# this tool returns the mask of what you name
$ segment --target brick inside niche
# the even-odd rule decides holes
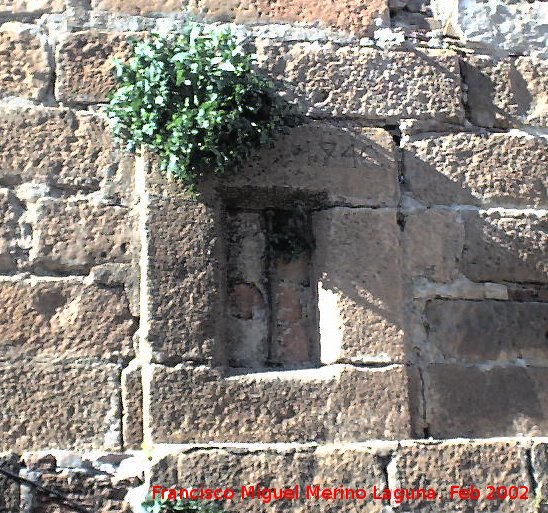
[[[228,363],[233,368],[293,368],[318,366],[320,357],[316,290],[311,278],[312,273],[311,266],[313,245],[310,215],[301,206],[291,210],[274,209],[258,210],[227,209],[227,266],[228,304],[226,308]]]

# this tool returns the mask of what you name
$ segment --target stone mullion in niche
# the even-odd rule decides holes
[[[287,211],[270,211],[266,212],[269,238],[274,240],[274,247],[270,247],[269,283],[272,324],[269,351],[269,365],[274,366],[294,366],[311,365],[317,362],[319,352],[316,348],[318,339],[317,330],[316,302],[311,282],[311,253],[314,241],[308,239],[311,232],[309,216],[304,211],[299,212],[298,208],[295,212]],[[275,244],[281,240],[281,248]],[[284,241],[290,241],[289,245],[284,245]],[[292,247],[291,242],[298,245]]]
[[[252,368],[310,366],[318,360],[316,302],[311,281],[311,244],[308,239],[311,232],[308,216],[303,210],[297,223],[294,211],[271,210],[257,211],[229,210],[227,214],[227,283],[228,287],[227,330],[228,363],[232,367]]]

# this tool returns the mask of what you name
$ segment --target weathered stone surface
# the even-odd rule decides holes
[[[353,513],[363,512],[370,513],[379,512],[379,502],[371,500],[371,491],[373,487],[384,488],[385,484],[385,478],[381,462],[381,458],[366,446],[354,444],[331,447],[327,446],[318,447],[314,454],[314,473],[309,483],[313,487],[337,487],[341,486],[357,489],[362,488],[366,489],[368,496],[365,500],[354,499],[316,500],[307,500],[304,511],[312,513],[316,511],[334,513],[338,510]]]
[[[127,13],[138,15],[144,15],[165,12],[181,12],[186,1],[180,0],[95,0],[91,0],[91,5],[92,9]]]
[[[539,513],[543,513],[548,506],[548,444],[541,442],[533,445],[531,452],[532,468],[537,488],[536,494],[540,499],[540,506]]]
[[[384,25],[389,25],[389,12],[386,0],[369,0],[360,3],[355,0],[347,0],[335,6],[302,0],[291,0],[287,2],[277,1],[256,0],[235,2],[217,2],[210,0],[133,0],[129,1],[115,0],[92,0],[92,9],[107,10],[141,15],[162,12],[180,12],[184,6],[193,15],[214,21],[257,22],[297,22],[322,26],[350,32],[360,35],[372,34],[379,20]]]
[[[0,184],[18,184],[22,182],[45,182],[52,187],[62,189],[69,192],[97,190],[102,183],[110,183],[113,174],[117,171],[118,159],[113,151],[109,129],[101,118],[95,115],[78,114],[66,109],[31,107],[6,107],[0,108]]]
[[[304,500],[286,501],[275,501],[265,504],[258,498],[241,498],[242,487],[256,486],[259,482],[262,488],[293,487],[298,484],[303,484],[310,476],[313,458],[311,449],[287,449],[264,451],[251,451],[244,449],[224,449],[202,450],[179,454],[177,467],[178,487],[199,487],[201,483],[215,483],[215,487],[235,489],[235,499],[226,503],[226,507],[235,512],[255,511],[260,512],[272,512],[287,511],[290,506],[303,506]]]
[[[505,210],[463,211],[465,226],[465,241],[462,260],[462,272],[470,279],[476,281],[486,281],[533,282],[544,283],[548,282],[548,217],[540,212],[535,213]]]
[[[521,435],[543,435],[548,428],[548,368],[519,366],[495,367],[485,371],[480,368],[446,364],[433,364],[428,366],[425,373],[426,413],[431,435],[435,438],[508,436]]]
[[[96,31],[71,33],[59,46],[57,52],[57,73],[55,93],[58,100],[70,103],[94,103],[107,101],[108,95],[116,87],[116,82],[113,65],[113,58],[119,58],[124,59],[129,55],[130,45],[128,40],[136,34]]]
[[[404,358],[402,308],[401,256],[399,252],[399,228],[397,224],[395,210],[334,208],[316,213],[313,218],[316,247],[313,257],[313,267],[318,283],[321,359],[323,363],[343,362],[400,361]]]
[[[433,358],[450,361],[457,361],[467,363],[477,363],[485,361],[510,361],[521,357],[530,363],[548,364],[548,356],[546,345],[546,334],[548,330],[548,303],[497,301],[455,301],[435,300],[427,303],[425,313],[428,324],[428,342]]]
[[[369,497],[365,500],[342,499],[324,500],[311,496],[307,499],[307,486],[313,491],[317,485],[321,489],[332,487],[364,488],[369,492],[373,486],[384,489],[384,478],[379,458],[370,447],[359,444],[348,445],[324,446],[315,450],[309,447],[293,447],[262,450],[249,448],[215,449],[207,449],[181,453],[178,458],[178,485],[182,487],[198,486],[203,483],[212,484],[224,488],[230,487],[236,491],[236,498],[229,503],[230,511],[243,512],[251,510],[261,512],[296,511],[306,513],[315,511],[326,512],[333,512],[344,508],[345,512],[369,512],[378,511],[378,506]],[[262,488],[292,488],[299,485],[299,500],[274,500],[266,505],[258,498],[241,498],[242,486],[247,487],[260,484]]]
[[[413,438],[421,438],[425,436],[427,426],[425,422],[425,411],[423,389],[423,380],[421,371],[416,365],[407,365],[409,405],[411,414],[411,430]]]
[[[429,50],[427,54],[419,51],[394,51],[386,52],[358,46],[336,46],[332,44],[305,43],[287,44],[260,40],[256,43],[259,66],[272,77],[285,83],[290,94],[309,114],[316,115],[359,116],[367,118],[394,121],[399,118],[429,119],[434,118],[443,121],[461,122],[463,118],[463,109],[460,102],[461,86],[459,64],[453,52]]]
[[[178,488],[178,483],[179,479],[178,474],[178,451],[174,447],[174,450],[169,452],[154,460],[149,470],[150,482],[170,486],[176,485]]]
[[[127,302],[122,289],[87,286],[71,280],[48,280],[36,282],[26,280],[18,282],[0,281],[0,296],[4,314],[0,320],[0,360],[37,357],[41,359],[62,358],[67,359],[92,357],[108,360],[128,359],[132,354],[132,336],[136,328],[135,322],[130,315]]]
[[[284,248],[273,252],[272,241],[277,240],[287,232],[289,221],[295,222],[295,217],[289,219],[286,210],[267,210],[262,212],[237,210],[229,210],[224,221],[227,251],[227,287],[226,332],[227,361],[231,367],[252,367],[309,366],[319,363],[315,286],[311,279],[311,252],[305,249],[298,254],[284,254]],[[297,237],[310,237],[311,228],[308,214],[302,212]]]
[[[146,283],[148,311],[148,326],[147,343],[152,349],[155,359],[159,361],[177,361],[186,360],[209,361],[218,357],[221,347],[219,343],[223,326],[222,309],[224,274],[220,236],[221,225],[219,205],[190,199],[176,184],[162,184],[167,193],[163,196],[157,195],[153,183],[147,183],[148,190],[152,191],[146,211],[146,218],[148,266]]]
[[[548,144],[544,138],[536,138],[523,134],[519,135],[499,134],[482,135],[470,134],[445,134],[436,136],[426,135],[413,137],[405,144],[404,163],[406,177],[411,191],[417,199],[429,204],[461,204],[509,206],[538,206],[546,204],[548,181],[546,175],[546,168],[548,164]]]
[[[93,267],[90,271],[89,277],[93,283],[110,287],[123,286],[129,305],[129,310],[134,317],[139,317],[140,313],[140,271],[138,262],[139,252],[134,250],[132,254],[134,262],[128,264],[108,263]],[[133,235],[136,239],[139,233],[134,229]]]
[[[403,246],[404,256],[403,261],[412,277],[424,277],[434,281],[443,282],[448,282],[457,277],[457,264],[461,257],[464,239],[464,231],[459,219],[458,214],[451,210],[440,208],[432,208],[424,211],[414,212],[405,217],[405,225],[403,239]]]
[[[319,197],[323,205],[330,203],[370,206],[397,206],[399,194],[398,171],[392,137],[385,130],[314,121],[294,128],[288,134],[282,136],[270,147],[256,152],[245,165],[243,169],[223,180],[223,186],[257,189],[265,188],[282,190],[297,189],[309,196]],[[241,198],[240,207],[253,201],[253,195]],[[260,199],[263,207],[270,200],[263,195]]]
[[[225,442],[352,441],[370,438],[405,438],[410,436],[410,419],[406,369],[397,365],[373,370],[346,366],[330,366],[319,369],[259,373],[228,376],[217,370],[182,367],[170,368],[154,365],[151,385],[150,416],[153,440],[158,443],[210,442]],[[213,410],[211,398],[215,398],[215,406]]]
[[[52,13],[63,12],[65,5],[65,0],[0,0],[0,14],[5,13]]]
[[[33,240],[30,252],[30,262],[34,269],[50,271],[58,271],[78,273],[88,271],[91,266],[107,263],[122,263],[131,261],[133,248],[131,246],[134,221],[129,210],[123,207],[93,204],[87,201],[42,200],[37,204],[35,216],[37,221],[33,228]]]
[[[532,283],[509,283],[504,285],[507,289],[508,299],[516,301],[548,302],[548,286],[544,284]]]
[[[142,371],[140,366],[135,365],[127,368],[122,372],[122,405],[123,413],[122,422],[124,450],[132,449],[137,450],[141,449],[143,438],[143,398]]]
[[[19,96],[37,100],[43,97],[48,87],[51,73],[47,51],[44,43],[39,35],[29,26],[14,22],[5,24],[0,27],[0,57],[2,64],[0,71],[0,97],[7,96]]]
[[[42,485],[60,493],[81,507],[99,513],[128,513],[132,511],[128,503],[124,503],[124,498],[131,487],[139,485],[138,481],[126,480],[118,482],[108,475],[90,470],[60,469],[56,472],[49,472],[41,473],[39,480]],[[39,493],[35,495],[32,513],[69,513],[75,510],[46,495]]]
[[[522,1],[492,0],[488,2],[477,0],[460,0],[456,2],[448,2],[444,0],[431,0],[430,5],[435,17],[441,21],[446,30],[477,46],[482,47],[494,53],[502,51],[517,54],[526,54],[533,51],[541,51],[546,57],[547,39],[545,21],[548,16],[548,6],[544,0]]]
[[[33,450],[45,447],[71,449],[94,449],[119,450],[121,434],[119,398],[120,394],[119,367],[111,364],[50,364],[26,361],[16,365],[0,364],[0,394],[3,399],[3,405],[0,414],[0,450]]]
[[[266,302],[259,289],[252,283],[238,283],[229,288],[229,315],[227,321],[227,340],[229,351],[229,362],[232,367],[252,367],[264,365],[268,354],[268,315]]]
[[[20,235],[20,229],[18,224],[18,220],[21,215],[23,210],[14,194],[9,189],[0,189],[0,272],[9,272],[14,270],[16,265],[16,253],[17,249],[16,242]]]
[[[7,513],[19,513],[20,492],[19,488],[19,484],[8,478],[0,474],[0,511]],[[15,474],[18,475],[20,467],[20,461],[18,456],[9,452],[0,453],[0,467],[10,471]]]
[[[526,56],[523,56],[516,59],[515,66],[523,80],[520,85],[525,85],[530,96],[530,102],[528,115],[526,119],[528,124],[537,124],[545,127],[548,123],[548,65],[546,61]]]
[[[462,513],[470,511],[473,503],[473,512],[488,512],[497,513],[533,511],[534,496],[531,489],[528,500],[487,500],[488,487],[530,486],[527,463],[526,449],[513,442],[479,442],[469,441],[465,443],[449,442],[438,444],[405,443],[397,452],[392,464],[392,473],[389,477],[390,488],[434,488],[442,498],[434,501],[422,500],[406,500],[400,506],[401,510],[416,513],[427,511],[431,512]],[[480,497],[478,501],[461,500],[457,497],[450,498],[450,489],[454,485],[468,489],[472,485],[480,491]],[[395,500],[392,504],[396,506]]]
[[[545,61],[529,57],[521,57],[515,60],[508,58],[496,61],[486,56],[469,56],[463,63],[463,69],[465,80],[468,86],[468,105],[472,122],[480,126],[504,128],[523,125],[545,126],[548,122],[548,66]]]
[[[188,8],[191,13],[215,20],[243,22],[257,21],[268,22],[300,22],[318,24],[328,27],[361,35],[372,35],[379,19],[382,25],[389,25],[390,17],[386,0],[368,0],[364,1],[348,0],[335,4],[328,4],[314,1],[302,0],[291,0],[287,1],[279,0],[270,1],[266,0],[247,0],[235,2],[218,2],[214,0],[188,0]]]

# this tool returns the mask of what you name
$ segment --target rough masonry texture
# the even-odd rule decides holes
[[[479,126],[504,128],[521,125],[546,126],[547,120],[547,110],[546,97],[548,93],[547,65],[544,60],[528,57],[494,59],[487,56],[472,56],[463,63],[464,76],[468,87],[468,95],[472,121]]]
[[[365,487],[366,500],[230,501],[225,506],[232,511],[463,513],[548,512],[548,318],[547,77],[545,20],[547,1],[346,0],[337,4],[313,1],[0,0],[0,331],[0,467],[60,492],[93,512],[128,512],[143,499],[148,485],[296,487]],[[156,157],[143,150],[130,155],[112,138],[104,107],[116,85],[112,59],[129,57],[131,40],[164,30],[178,31],[188,17],[219,27],[228,22],[257,56],[256,72],[272,80],[303,122],[286,130],[276,141],[254,152],[240,170],[201,180],[196,197],[159,172]],[[0,510],[9,513],[67,513],[71,509],[38,489],[0,475]],[[449,500],[450,485],[475,486],[486,496],[487,486],[528,487],[523,500]],[[444,496],[436,501],[373,499],[373,488],[434,488]],[[292,237],[303,243],[298,252],[288,243]]]
[[[46,363],[32,361],[15,365],[4,362],[0,363],[0,387],[2,394],[6,399],[2,414],[2,450],[13,450],[22,451],[32,449],[40,449],[46,446],[54,448],[105,449],[117,450],[121,449],[121,433],[119,396],[119,368],[113,364],[94,364]]]
[[[27,13],[31,14],[54,13],[58,13],[63,11],[65,6],[64,0],[2,0],[0,3],[0,13],[7,14],[18,14]]]
[[[191,369],[182,367],[171,369],[157,366],[153,368],[150,424],[155,442],[228,441],[235,442],[355,441],[363,438],[407,438],[410,434],[410,420],[407,376],[404,368],[397,366],[370,370],[337,365],[323,368],[321,372],[312,370],[288,371],[227,376],[204,368]],[[210,417],[202,415],[212,396],[217,398],[216,407],[220,416]],[[373,413],[367,417],[356,418],[355,413],[365,408]],[[192,403],[184,403],[175,398],[182,397],[193,397]],[[325,402],[326,394],[331,398]]]
[[[315,116],[354,116],[391,121],[399,118],[434,119],[442,121],[457,122],[463,119],[458,58],[453,52],[421,50],[409,52],[387,52],[356,46],[311,43],[273,44],[268,41],[259,40],[256,44],[260,67],[286,86],[289,96],[299,103],[300,108]],[[437,73],[443,67],[443,73]]]
[[[101,186],[113,181],[119,160],[115,153],[105,121],[97,116],[65,109],[34,107],[19,107],[10,105],[1,107],[0,136],[1,140],[0,179],[3,184],[14,186],[28,182],[44,188],[59,188],[68,193],[80,191],[87,192],[98,190]],[[39,190],[33,194],[39,194]]]
[[[504,486],[508,483],[530,487],[531,482],[528,471],[526,449],[513,442],[470,442],[466,444],[453,443],[433,444],[405,444],[397,451],[392,468],[393,474],[388,477],[393,479],[393,486],[420,488],[426,486],[449,491],[446,483],[473,483],[476,488],[482,490],[482,497],[488,494],[487,486]],[[528,498],[517,503],[508,500],[504,501],[497,498],[493,500],[478,500],[474,507],[476,511],[509,512],[532,511],[533,495],[528,493]],[[446,494],[440,502],[439,510],[458,513],[466,511],[466,503],[462,501],[448,500]],[[403,506],[403,511],[418,512],[432,506],[430,501],[414,501],[411,507]]]
[[[1,360],[13,359],[24,357],[76,358],[89,357],[115,361],[129,358],[133,354],[132,337],[135,327],[128,308],[128,303],[121,288],[105,288],[85,285],[76,281],[66,280],[49,280],[36,283],[25,281],[16,282],[10,281],[0,282],[0,294],[6,315],[2,321]]]
[[[517,136],[497,133],[478,135],[474,134],[422,135],[411,138],[405,145],[404,162],[411,192],[419,199],[428,204],[458,204],[537,207],[546,205],[547,199],[546,167],[548,158],[545,139],[531,137],[524,133]]]
[[[0,87],[3,96],[20,96],[31,99],[38,100],[42,99],[48,87],[51,73],[48,54],[43,37],[29,26],[13,22],[5,24],[0,28],[0,55],[7,66],[3,66],[0,76]]]

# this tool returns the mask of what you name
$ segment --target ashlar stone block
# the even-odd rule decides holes
[[[315,116],[357,116],[375,120],[396,121],[402,118],[425,119],[454,122],[463,122],[464,112],[460,101],[461,93],[461,83],[458,59],[453,52],[433,50],[421,51],[384,51],[353,45],[343,45],[312,43],[273,43],[269,40],[257,40],[257,51],[259,67],[270,77],[284,84],[290,99],[294,99],[306,113]]]
[[[0,296],[5,314],[0,318],[0,361],[7,360],[14,362],[22,358],[57,359],[92,358],[114,361],[129,359],[133,355],[132,337],[137,327],[135,321],[130,314],[127,301],[122,288],[103,288],[84,284],[69,279],[57,280],[46,279],[35,282],[31,280],[18,281],[0,281]]]
[[[69,193],[96,191],[110,180],[113,174],[117,173],[120,162],[119,156],[113,150],[110,130],[103,119],[96,115],[76,113],[66,109],[55,108],[6,106],[0,107],[0,181],[7,185],[17,185],[24,182],[40,182]]]
[[[145,218],[147,266],[144,286],[146,291],[147,333],[143,333],[146,352],[150,350],[155,361],[164,362],[194,361],[199,362],[220,362],[223,350],[221,339],[223,332],[223,304],[225,293],[225,267],[221,236],[222,219],[219,201],[206,199],[205,195],[198,199],[190,197],[180,184],[166,182],[153,165],[148,171],[144,193],[147,198],[147,205],[143,212]]]
[[[298,511],[304,513],[318,511],[322,513],[340,511],[341,508],[350,513],[378,511],[379,503],[368,496],[366,500],[352,499],[340,499],[326,500],[312,494],[331,488],[345,487],[357,489],[364,488],[369,493],[374,486],[384,490],[384,477],[380,459],[373,449],[365,444],[345,444],[335,446],[327,445],[315,449],[308,446],[261,449],[252,447],[232,448],[215,448],[181,452],[178,456],[178,486],[187,487],[198,486],[203,483],[234,489],[236,493],[235,499],[227,503],[227,507],[236,512],[254,511],[265,512]],[[257,488],[258,483],[262,489],[298,489],[299,497],[291,500],[275,500],[271,494],[271,500],[247,496],[241,499],[242,486],[248,491],[250,486]]]
[[[548,119],[548,68],[545,61],[534,57],[524,56],[516,59],[506,58],[497,60],[486,56],[467,56],[463,63],[463,69],[465,80],[468,86],[468,103],[472,122],[480,126],[501,128],[518,127],[523,125],[546,126]]]
[[[36,207],[32,246],[30,252],[30,264],[34,269],[78,273],[87,272],[90,267],[106,263],[129,263],[132,259],[133,228],[136,224],[131,211],[125,207],[93,204],[87,201],[41,200]]]
[[[218,21],[233,21],[240,23],[258,21],[263,22],[297,22],[309,24],[315,24],[361,35],[372,35],[374,30],[380,25],[389,25],[390,16],[386,0],[368,0],[360,2],[353,0],[345,0],[336,5],[326,4],[318,4],[304,0],[297,0],[283,1],[249,0],[236,3],[220,3],[213,0],[189,0],[188,5],[189,11],[194,14]]]
[[[233,195],[235,187],[255,191],[261,189],[280,190],[279,194],[300,191],[313,202],[322,206],[329,204],[345,204],[359,206],[396,206],[399,198],[398,171],[393,140],[389,133],[382,129],[361,127],[344,124],[314,121],[292,128],[288,134],[282,135],[271,146],[256,151],[238,172],[225,177],[222,188],[228,188]],[[253,201],[253,197],[249,198],[242,195],[239,203],[243,206]],[[260,199],[262,206],[270,200],[263,194]]]
[[[323,363],[344,362],[391,362],[404,360],[404,344],[403,340],[401,260],[399,239],[400,233],[394,209],[360,209],[334,208],[315,213],[313,218],[316,247],[313,258],[313,265],[318,285],[319,317],[321,359]]]
[[[428,366],[424,374],[426,405],[426,420],[430,428],[431,435],[435,438],[464,437],[529,436],[539,436],[544,434],[548,427],[548,369],[542,367],[496,366],[484,368],[454,364],[433,364]]]
[[[464,513],[469,511],[472,503],[474,512],[509,513],[533,512],[534,496],[529,477],[527,462],[526,448],[512,441],[491,442],[477,441],[456,442],[450,441],[436,444],[420,443],[405,443],[398,449],[389,469],[389,483],[392,488],[431,488],[439,494],[435,501],[421,500],[404,501],[398,508],[402,511],[417,513],[424,511],[454,513]],[[513,500],[487,499],[490,486],[499,487],[524,486],[529,489],[528,500]],[[451,486],[469,489],[472,484],[480,492],[478,501],[462,500],[457,496],[451,497]],[[393,499],[392,506],[398,506]]]
[[[43,38],[29,25],[13,22],[3,24],[0,28],[0,57],[2,64],[0,71],[0,97],[17,96],[34,100],[41,100],[46,93],[50,81],[51,71],[47,49]],[[0,14],[3,9],[0,4]]]
[[[119,367],[111,364],[74,363],[68,364],[25,361],[14,364],[0,363],[0,395],[3,399],[3,406],[0,415],[0,450],[37,450],[45,447],[86,450],[94,449],[121,450],[121,427]]]
[[[433,281],[442,282],[449,282],[456,278],[458,273],[458,263],[461,257],[464,239],[464,230],[457,213],[447,209],[431,208],[424,211],[413,212],[405,217],[405,221],[403,238],[404,264],[412,278],[423,277]]]
[[[410,420],[407,375],[404,367],[394,365],[382,368],[370,369],[341,365],[329,366],[317,369],[229,375],[221,369],[213,370],[203,367],[185,367],[181,365],[174,368],[154,365],[152,369],[150,408],[150,429],[155,443],[258,442],[354,441],[373,438],[386,439],[406,438],[410,436]]]
[[[499,361],[514,361],[519,358],[525,359],[530,364],[548,364],[548,349],[546,343],[546,335],[548,328],[548,304],[537,302],[442,300],[434,300],[427,303],[425,313],[428,324],[428,344],[433,358],[439,361],[456,361],[464,363],[475,363]]]
[[[527,282],[546,283],[548,279],[548,216],[541,211],[494,210],[467,211],[462,213],[465,229],[465,238],[461,266],[462,272],[472,281],[513,282]]]
[[[524,134],[512,135],[504,133],[484,135],[460,133],[459,134],[419,135],[411,137],[404,145],[404,165],[406,177],[411,192],[416,199],[428,204],[454,204],[500,206],[527,206],[536,207],[546,205],[548,181],[545,172],[548,162],[547,143],[545,139]]]
[[[346,0],[336,5],[322,5],[302,0],[278,1],[250,0],[238,2],[217,2],[210,0],[169,0],[165,1],[157,0],[92,0],[92,9],[104,10],[142,15],[164,12],[179,12],[185,7],[191,15],[200,17],[210,21],[233,21],[237,23],[267,22],[296,22],[315,25],[319,23],[323,27],[332,28],[361,35],[372,35],[380,20],[384,26],[389,24],[389,12],[386,0],[368,0],[364,2],[353,0]]]
[[[138,36],[134,33],[124,33],[100,31],[93,30],[69,34],[58,46],[56,59],[57,63],[57,73],[55,89],[56,98],[66,103],[83,104],[106,102],[108,98],[108,94],[115,89],[116,85],[113,63],[114,58],[126,59],[131,49],[130,38]]]

